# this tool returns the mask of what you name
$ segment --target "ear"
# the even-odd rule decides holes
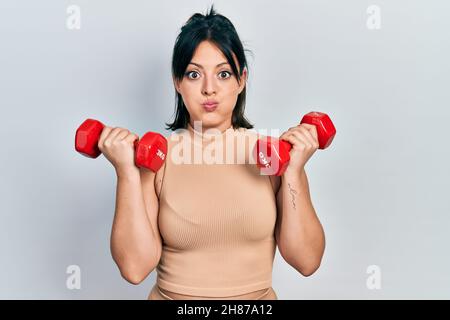
[[[178,93],[180,93],[180,89],[178,81],[173,77],[172,76],[173,83],[175,88]]]
[[[244,67],[241,77],[240,81],[241,81],[239,88],[239,95],[242,92],[245,87],[247,80],[248,73],[247,71],[247,67]]]

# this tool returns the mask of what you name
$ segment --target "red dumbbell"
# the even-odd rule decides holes
[[[266,175],[274,175],[281,176],[285,171],[289,163],[290,157],[289,153],[292,147],[292,146],[289,142],[271,137],[265,137],[257,140],[254,154],[258,167],[262,169],[262,173]],[[336,133],[336,130],[330,118],[325,113],[317,112],[310,112],[303,117],[300,123],[315,125],[317,130],[319,146],[319,149],[325,149],[330,145]]]
[[[135,153],[135,165],[139,167],[143,167],[151,170],[155,172],[161,167],[165,160],[167,152],[167,140],[161,134],[153,132],[147,132],[142,138],[134,141]],[[98,142],[103,129],[105,126],[100,121],[92,119],[86,119],[76,131],[75,142],[75,149],[84,156],[92,158],[97,158],[101,153],[98,147]]]

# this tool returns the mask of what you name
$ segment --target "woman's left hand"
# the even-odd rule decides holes
[[[295,127],[290,128],[279,137],[279,139],[284,140],[288,142],[292,145],[292,149],[290,151],[290,160],[287,168],[285,172],[295,172],[299,173],[303,170],[306,163],[318,148],[319,146],[316,126],[308,124],[303,123]]]

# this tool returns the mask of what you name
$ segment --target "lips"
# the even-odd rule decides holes
[[[210,112],[215,110],[217,108],[218,104],[219,103],[204,103],[203,106],[205,110]]]

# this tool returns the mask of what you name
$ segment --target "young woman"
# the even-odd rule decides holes
[[[220,140],[234,142],[244,136],[255,142],[258,135],[249,129],[253,128],[244,115],[248,68],[242,44],[232,23],[212,8],[205,16],[199,13],[193,15],[182,28],[174,47],[172,65],[173,80],[176,91],[176,112],[174,121],[167,126],[175,132],[168,138],[168,151],[165,163],[156,173],[135,167],[133,143],[138,136],[125,129],[105,127],[99,141],[99,148],[116,169],[118,181],[117,185],[116,208],[111,237],[112,256],[124,278],[131,283],[139,284],[156,268],[157,280],[149,295],[148,299],[278,299],[272,287],[272,268],[276,246],[283,258],[302,275],[309,276],[319,267],[324,252],[325,242],[323,229],[311,202],[307,177],[303,167],[319,146],[315,126],[303,124],[289,129],[279,137],[292,144],[291,157],[287,170],[281,177],[261,175],[247,148],[233,149],[232,160],[244,156],[245,162],[224,163],[205,161],[205,150],[211,151],[211,145],[215,145],[214,156],[229,151],[229,143],[211,144]],[[200,162],[185,162],[195,153],[203,155]]]

